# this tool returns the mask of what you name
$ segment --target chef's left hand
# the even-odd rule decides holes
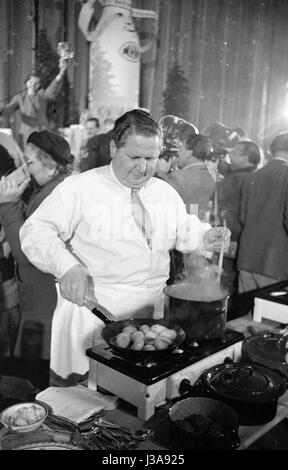
[[[230,243],[231,231],[226,227],[213,227],[213,228],[209,230],[205,233],[203,238],[204,248],[208,251],[216,252],[220,252],[222,240],[222,236],[223,238],[224,248],[224,252],[227,252],[229,248]]]

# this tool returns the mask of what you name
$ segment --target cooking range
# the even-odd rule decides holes
[[[145,421],[155,414],[155,408],[181,395],[183,384],[188,381],[193,385],[205,369],[224,362],[227,358],[237,361],[241,355],[241,348],[244,335],[236,331],[226,328],[223,338],[196,342],[184,342],[176,349],[157,361],[148,358],[143,362],[134,362],[123,357],[116,355],[106,343],[89,349],[85,352],[89,358],[89,368],[88,387],[95,390],[102,389],[114,394],[136,407],[138,418]]]

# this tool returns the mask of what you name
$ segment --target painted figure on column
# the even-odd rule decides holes
[[[94,116],[99,116],[102,121],[108,117],[115,120],[124,112],[132,108],[137,108],[139,104],[140,62],[141,52],[145,52],[141,45],[132,17],[158,19],[156,11],[132,9],[132,0],[89,0],[82,5],[78,21],[78,25],[85,37],[90,43],[89,84],[89,108]],[[97,24],[93,26],[93,16],[95,12],[96,1],[103,7],[102,14]],[[145,51],[151,46],[151,42],[145,46]]]

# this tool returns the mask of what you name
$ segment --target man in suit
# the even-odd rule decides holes
[[[112,133],[112,129],[106,133],[98,134],[88,139],[87,144],[87,152],[86,157],[82,158],[80,164],[80,172],[84,172],[93,168],[104,166],[110,164],[111,160],[110,149],[110,144]]]
[[[216,183],[215,179],[210,172],[206,162],[213,149],[211,138],[200,134],[190,133],[182,143],[178,151],[177,165],[179,169],[171,173],[158,175],[175,188],[182,198],[186,206],[187,212],[196,214],[203,221],[208,221],[213,197],[215,189]]]
[[[240,221],[242,225],[242,230],[240,236],[237,266],[240,271],[239,276],[239,293],[248,292],[277,282],[288,278],[288,133],[283,133],[276,136],[270,146],[272,158],[264,167],[248,175],[242,187],[240,206]]]

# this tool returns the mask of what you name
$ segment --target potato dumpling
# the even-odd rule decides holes
[[[131,340],[134,342],[141,340],[143,340],[144,343],[144,333],[141,331],[137,331],[132,334],[131,335]]]
[[[173,342],[174,341],[170,338],[166,336],[162,336],[161,334],[156,338],[158,338],[162,341],[166,342],[168,344],[166,345],[171,345]]]
[[[126,332],[120,332],[116,337],[115,342],[117,346],[123,348],[127,348],[129,345],[131,341],[130,334]]]
[[[153,342],[157,337],[158,335],[157,333],[150,330],[146,332],[144,337],[145,343]]]
[[[139,331],[142,331],[144,334],[150,330],[150,327],[148,325],[144,324],[139,327]]]
[[[133,342],[132,346],[131,347],[132,350],[139,350],[139,351],[143,349],[144,345],[144,338],[140,338]]]
[[[167,349],[168,345],[167,341],[162,340],[160,336],[159,335],[156,339],[154,345],[155,343],[155,348],[156,350],[160,350]]]
[[[155,350],[155,346],[152,344],[145,344],[143,348],[143,351],[153,351]]]
[[[126,332],[132,334],[137,331],[137,328],[132,326],[127,326],[123,328],[121,332]]]
[[[176,331],[173,329],[167,329],[162,331],[161,330],[160,336],[162,337],[166,337],[172,340],[172,341],[176,339],[177,335]]]
[[[155,325],[151,326],[151,331],[155,331],[155,332],[159,333],[165,330],[166,330],[168,329],[164,326],[159,324],[153,324]]]

